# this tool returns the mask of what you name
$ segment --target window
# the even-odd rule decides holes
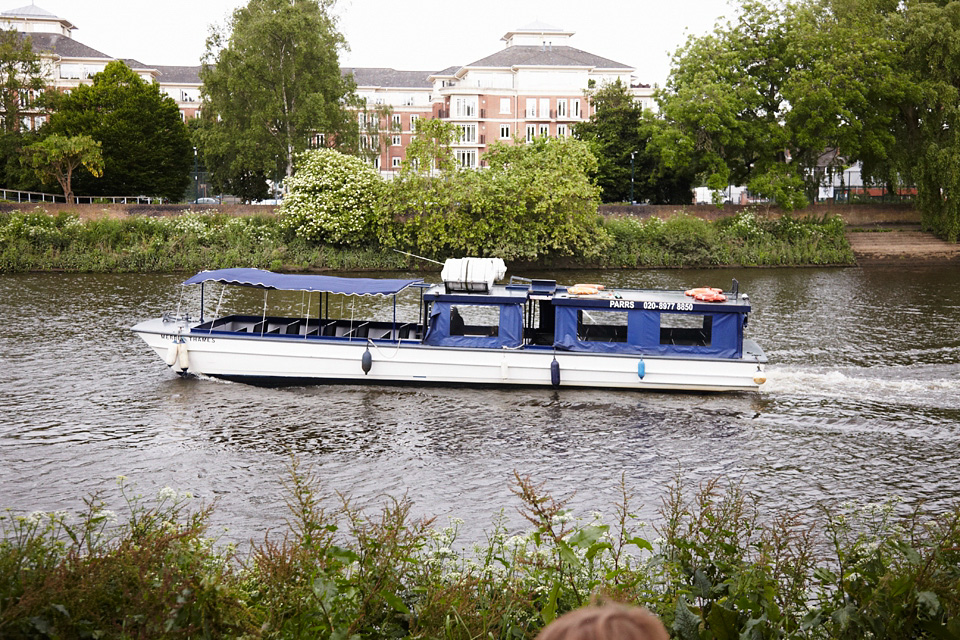
[[[457,97],[454,101],[455,115],[458,117],[475,117],[477,113],[477,99],[474,95],[467,97]]]
[[[366,127],[367,122],[366,113],[359,113],[358,116],[358,122],[360,127],[362,128]]]
[[[392,167],[395,168],[400,168],[402,159],[398,157],[393,157],[392,160]]]
[[[580,100],[576,99],[571,101],[571,105],[572,117],[577,118],[581,118],[580,105]]]
[[[500,139],[510,139],[510,124],[500,124]]]
[[[557,118],[567,118],[567,99],[557,99]]]
[[[457,163],[464,168],[472,168],[476,166],[476,150],[467,150],[457,149],[455,152],[455,158]]]
[[[412,131],[416,131],[416,126],[420,116],[413,113],[410,117],[410,130]]]
[[[475,143],[477,140],[477,125],[473,124],[458,124],[457,126],[459,134],[459,141],[461,144],[466,143]]]
[[[535,98],[526,98],[526,116],[530,118],[536,118],[537,114],[536,107],[537,103]]]
[[[549,136],[549,125],[545,124],[540,124],[539,129],[538,135],[542,137],[546,137]]]
[[[536,125],[526,125],[526,134],[525,138],[527,142],[532,142],[535,136],[536,129]]]
[[[712,338],[712,315],[706,315],[683,313],[662,313],[660,315],[660,343],[664,345],[675,345],[698,346],[706,347],[711,346]]]
[[[477,305],[458,305],[450,307],[450,336],[472,336],[497,337],[499,332],[500,316],[500,307],[492,305],[485,306]]]
[[[568,134],[568,129],[567,125],[563,124],[559,124],[557,127],[557,136],[558,138],[562,137],[566,137]]]
[[[312,147],[318,148],[325,147],[325,134],[317,134],[312,137]]]
[[[63,79],[81,79],[82,66],[78,64],[62,64],[60,67],[60,77]]]
[[[599,309],[578,310],[577,314],[578,322],[577,331],[578,339],[582,341],[613,342],[627,342],[627,334],[628,312],[624,311],[610,311]]]
[[[400,146],[402,141],[400,135],[393,135],[391,141],[392,146]]]
[[[500,114],[511,114],[511,98],[500,98]]]
[[[541,98],[539,101],[539,108],[540,118],[544,119],[550,117],[550,98]]]
[[[369,141],[368,136],[364,135],[363,134],[360,138],[360,145],[361,149],[368,149],[369,147]]]
[[[379,156],[374,159],[373,164],[374,168],[378,170],[380,169],[381,161],[380,163],[380,158]]]
[[[402,126],[401,115],[399,114],[393,114],[391,118],[391,126],[396,130],[401,130]]]

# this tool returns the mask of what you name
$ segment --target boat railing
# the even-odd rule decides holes
[[[277,317],[227,316],[205,322],[194,327],[191,331],[205,334],[224,333],[232,333],[245,335],[282,336],[293,338],[330,338],[350,341],[368,339],[379,341],[420,341],[422,326],[413,322],[398,324],[387,321],[351,321],[346,319],[310,320]]]

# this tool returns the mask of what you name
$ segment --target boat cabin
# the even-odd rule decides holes
[[[525,348],[613,354],[701,356],[711,358],[742,358],[743,332],[750,309],[748,298],[735,291],[728,300],[714,302],[698,301],[680,291],[618,289],[606,291],[587,285],[585,294],[577,287],[565,287],[547,279],[493,286],[484,292],[451,290],[449,283],[432,287],[424,292],[426,333],[423,343],[435,346],[507,349]]]

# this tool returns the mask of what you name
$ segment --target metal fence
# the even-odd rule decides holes
[[[144,196],[73,196],[72,201],[76,204],[105,204],[109,203],[118,204],[162,204],[164,198]],[[0,199],[11,202],[24,203],[41,203],[45,202],[58,203],[67,203],[65,196],[61,195],[38,192],[4,189],[0,189]]]
[[[892,191],[884,187],[856,186],[848,187],[833,187],[833,201],[837,203],[889,203],[910,202],[917,196],[917,187],[907,186]]]

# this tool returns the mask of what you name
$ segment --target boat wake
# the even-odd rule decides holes
[[[922,365],[860,368],[792,367],[770,367],[766,369],[767,381],[763,388],[763,394],[768,397],[811,397],[856,399],[865,402],[892,403],[960,410],[960,364],[945,365]]]

